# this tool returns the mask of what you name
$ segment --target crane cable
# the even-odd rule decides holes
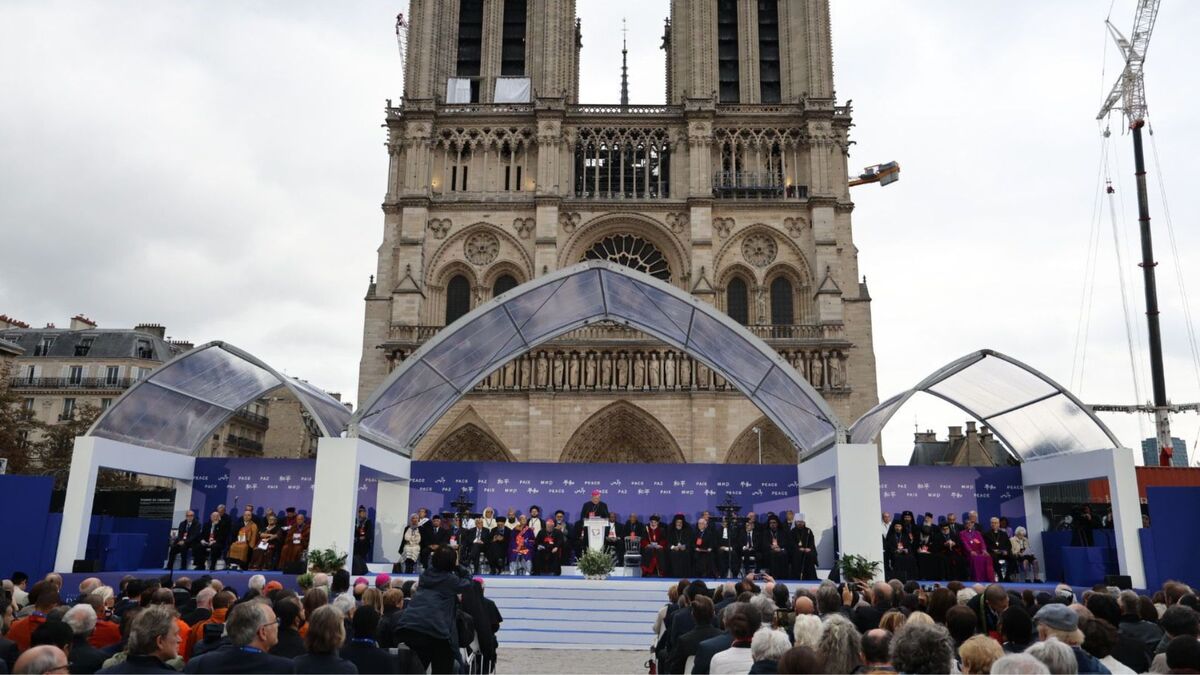
[[[1187,337],[1192,359],[1193,372],[1198,386],[1200,388],[1200,348],[1190,307],[1191,303],[1187,290],[1168,201],[1165,184],[1165,176],[1161,168],[1155,135],[1152,125],[1149,129],[1152,153],[1160,196],[1162,204],[1175,271],[1176,280],[1178,285],[1182,303]],[[1195,449],[1200,441],[1200,426],[1198,426],[1196,438],[1191,446]]]
[[[1108,144],[1102,135],[1099,149],[1100,155],[1096,178],[1097,190],[1090,221],[1088,245],[1085,256],[1085,266],[1081,288],[1080,306],[1075,338],[1075,346],[1070,383],[1070,389],[1082,395],[1087,352],[1087,347],[1095,288],[1096,262],[1099,248],[1100,212],[1104,181],[1104,167],[1107,160]]]

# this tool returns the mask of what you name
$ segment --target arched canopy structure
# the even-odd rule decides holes
[[[326,393],[305,382],[284,376],[253,356],[231,345],[217,341],[192,349],[161,366],[128,390],[96,420],[86,435],[192,456],[211,434],[239,409],[277,388],[286,387],[302,404],[324,436],[338,437],[347,426],[351,413],[344,405]]]
[[[738,388],[805,453],[816,453],[833,443],[841,424],[822,397],[774,350],[714,307],[665,282],[611,262],[591,260],[536,279],[496,298],[455,322],[405,360],[368,399],[351,420],[350,433],[407,456],[437,419],[477,383],[515,357],[563,333],[597,321],[610,321],[633,327],[696,358]]]
[[[912,388],[875,406],[852,425],[850,433],[852,443],[871,443],[896,412],[916,393],[925,392],[951,403],[990,427],[1011,451],[1022,461],[1095,450],[1122,447],[1114,435],[1091,411],[1066,389],[1046,375],[1011,357],[991,350],[981,350],[959,359],[941,368]]]

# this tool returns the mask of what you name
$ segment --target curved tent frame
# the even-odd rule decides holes
[[[1041,372],[1014,358],[992,350],[981,350],[965,356],[942,367],[913,387],[882,402],[860,417],[850,428],[851,443],[872,443],[896,412],[916,393],[924,392],[951,403],[990,428],[1019,460],[1023,461],[1096,450],[1122,447],[1116,437],[1090,409],[1065,388]]]
[[[323,437],[339,437],[352,417],[350,411],[330,395],[305,382],[283,375],[252,355],[227,343],[214,341],[188,351],[162,365],[124,392],[95,422],[85,435],[186,455],[195,455],[204,442],[239,409],[281,386],[293,394],[312,418]]]
[[[394,370],[351,419],[348,433],[409,457],[420,440],[439,418],[474,386],[510,360],[568,331],[600,321],[610,321],[635,328],[688,354],[728,380],[747,397],[801,449],[801,458],[820,452],[835,443],[844,428],[825,400],[773,349],[717,309],[674,286],[615,263],[592,260],[563,269],[520,286],[479,307],[437,334]]]

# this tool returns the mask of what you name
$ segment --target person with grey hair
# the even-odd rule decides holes
[[[1038,642],[1029,647],[1024,653],[1035,658],[1044,664],[1050,673],[1057,675],[1073,675],[1079,672],[1077,660],[1071,646],[1054,637],[1050,637],[1044,641]],[[1108,672],[1106,667],[1103,672]]]
[[[765,595],[756,595],[750,599],[750,605],[760,613],[761,621],[762,625],[768,627],[779,627],[775,624],[776,612],[776,605],[770,597]]]
[[[1050,671],[1044,663],[1030,655],[1022,653],[1005,655],[993,662],[990,672],[994,674],[1009,675],[1049,675]]]
[[[838,613],[827,618],[817,651],[824,656],[828,673],[851,673],[862,664],[861,645],[861,636],[850,620]]]
[[[891,641],[890,648],[891,663],[897,672],[917,674],[932,673],[949,673],[956,666],[954,643],[945,627],[939,624],[929,624],[918,622],[907,622],[896,631]],[[828,672],[843,672],[832,670]]]
[[[320,587],[329,588],[331,584],[330,576],[327,573],[319,572],[314,574],[312,580],[312,586],[314,589]]]
[[[192,658],[184,669],[184,673],[294,673],[294,663],[290,660],[267,653],[278,641],[278,621],[271,606],[265,602],[251,601],[236,605],[228,614],[225,625],[230,644],[224,645],[213,651]]]
[[[748,673],[775,673],[779,659],[790,649],[792,645],[786,634],[781,630],[764,627],[757,631],[752,639],[751,646],[751,654],[754,663]]]
[[[1151,659],[1163,636],[1163,631],[1157,624],[1143,619],[1140,614],[1141,597],[1133,590],[1123,590],[1118,597],[1120,615],[1117,627],[1119,635],[1122,639],[1132,640],[1142,645],[1147,657]]]
[[[56,646],[46,645],[32,647],[24,652],[16,661],[14,665],[13,673],[19,674],[67,673],[69,668],[67,654]]]
[[[262,592],[266,584],[266,579],[264,575],[260,574],[255,574],[248,579],[248,588],[255,591]]]
[[[824,628],[824,626],[820,618],[812,614],[797,616],[793,627],[793,631],[795,646],[801,646],[808,647],[816,651]]]
[[[749,603],[738,602],[730,606],[731,610],[726,620],[727,629],[733,640],[729,647],[712,655],[709,659],[704,670],[700,672],[701,656],[699,650],[692,673],[705,672],[715,675],[720,674],[748,673],[753,664],[751,650],[752,638],[761,626],[761,613]]]
[[[844,613],[843,599],[836,585],[830,582],[823,582],[817,590],[817,607],[818,613],[822,618],[839,613]]]
[[[73,636],[70,648],[71,673],[94,673],[100,669],[109,655],[88,643],[96,627],[97,617],[94,608],[89,604],[79,604],[70,608],[63,617],[63,621],[71,628]]]
[[[339,611],[340,611],[344,618],[350,618],[356,606],[356,601],[351,593],[343,593],[335,598],[330,604]]]
[[[117,664],[101,671],[105,675],[122,673],[177,673],[168,663],[178,658],[181,641],[179,626],[172,611],[168,607],[159,605],[149,607],[142,611],[133,619],[124,660]]]

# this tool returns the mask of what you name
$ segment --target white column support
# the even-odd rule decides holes
[[[825,532],[836,524],[841,555],[856,554],[873,561],[883,561],[882,535],[878,528],[869,525],[878,521],[881,511],[877,447],[873,444],[840,444],[797,465],[798,479],[802,505],[809,520],[808,525],[816,532]],[[818,507],[827,490],[832,491],[831,509],[825,510]]]
[[[1099,478],[1108,480],[1111,497],[1118,562],[1121,573],[1129,576],[1134,588],[1145,588],[1146,580],[1138,530],[1141,526],[1140,502],[1132,451],[1126,448],[1096,450],[1027,461],[1022,464],[1022,478],[1025,489],[1026,516],[1028,520],[1041,517],[1040,496],[1031,496],[1031,490],[1044,485]],[[1030,512],[1030,506],[1036,506],[1038,511]]]
[[[1045,564],[1044,547],[1041,535],[1043,531],[1042,516],[1041,486],[1025,483],[1023,489],[1025,515],[1027,532],[1033,553],[1041,566],[1042,575],[1046,575]]]
[[[318,443],[312,509],[310,547],[317,548],[332,547],[349,555],[353,550],[353,525],[359,499],[360,470],[364,467],[378,471],[400,480],[406,485],[410,476],[410,459],[359,438],[321,438]]]
[[[56,555],[55,570],[59,572],[71,572],[74,561],[85,558],[97,477],[100,467],[174,479],[176,483],[175,522],[182,520],[183,514],[190,506],[195,461],[194,457],[96,437],[83,436],[75,439],[64,505],[62,523]]]

